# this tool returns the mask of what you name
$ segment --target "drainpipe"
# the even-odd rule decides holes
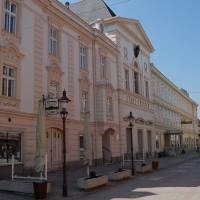
[[[120,81],[120,63],[119,63],[121,56],[120,50],[119,50],[117,58],[117,94],[118,102],[117,100],[118,104],[118,111],[119,127],[119,133],[120,149],[120,157],[121,161],[123,157],[123,152],[122,139],[122,135],[121,135],[123,131],[122,130],[123,125],[122,127],[121,123],[121,116],[120,101],[120,83],[119,85]],[[118,46],[120,45],[118,44],[117,44]]]
[[[96,103],[96,36],[97,38],[95,29],[93,29],[93,37],[94,37],[92,41],[92,61],[93,77],[93,97],[94,105],[93,103],[94,109],[93,107],[94,111],[94,141],[95,145],[92,147],[95,147],[91,149],[93,149],[93,160],[95,161],[94,164],[96,167],[97,163],[97,135],[96,136],[97,132],[97,127],[96,110],[96,106],[97,108]]]

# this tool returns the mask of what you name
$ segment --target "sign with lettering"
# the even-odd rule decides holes
[[[59,108],[59,100],[55,98],[54,99],[52,98],[53,99],[49,98],[51,99],[46,99],[45,104],[45,109],[48,111],[58,110]]]

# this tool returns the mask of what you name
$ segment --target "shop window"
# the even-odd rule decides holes
[[[85,136],[81,135],[79,137],[79,141],[80,155],[80,160],[84,159],[84,137]]]
[[[14,155],[14,158],[15,162],[21,162],[21,134],[9,133],[1,133],[0,131],[0,164],[12,163],[12,155]]]

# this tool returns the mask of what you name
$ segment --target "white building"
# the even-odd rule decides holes
[[[154,119],[156,135],[156,147],[158,151],[159,151],[165,148],[176,148],[195,149],[198,142],[198,131],[197,127],[198,123],[197,114],[197,103],[193,101],[185,91],[180,89],[175,85],[168,79],[151,63],[152,79],[153,96],[154,104]]]

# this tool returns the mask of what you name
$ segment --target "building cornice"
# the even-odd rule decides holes
[[[152,73],[156,75],[163,81],[172,88],[185,99],[189,101],[191,103],[197,107],[198,105],[193,99],[185,95],[176,85],[165,76],[162,72],[158,70],[159,69],[155,67],[153,63],[151,63],[151,69]]]

